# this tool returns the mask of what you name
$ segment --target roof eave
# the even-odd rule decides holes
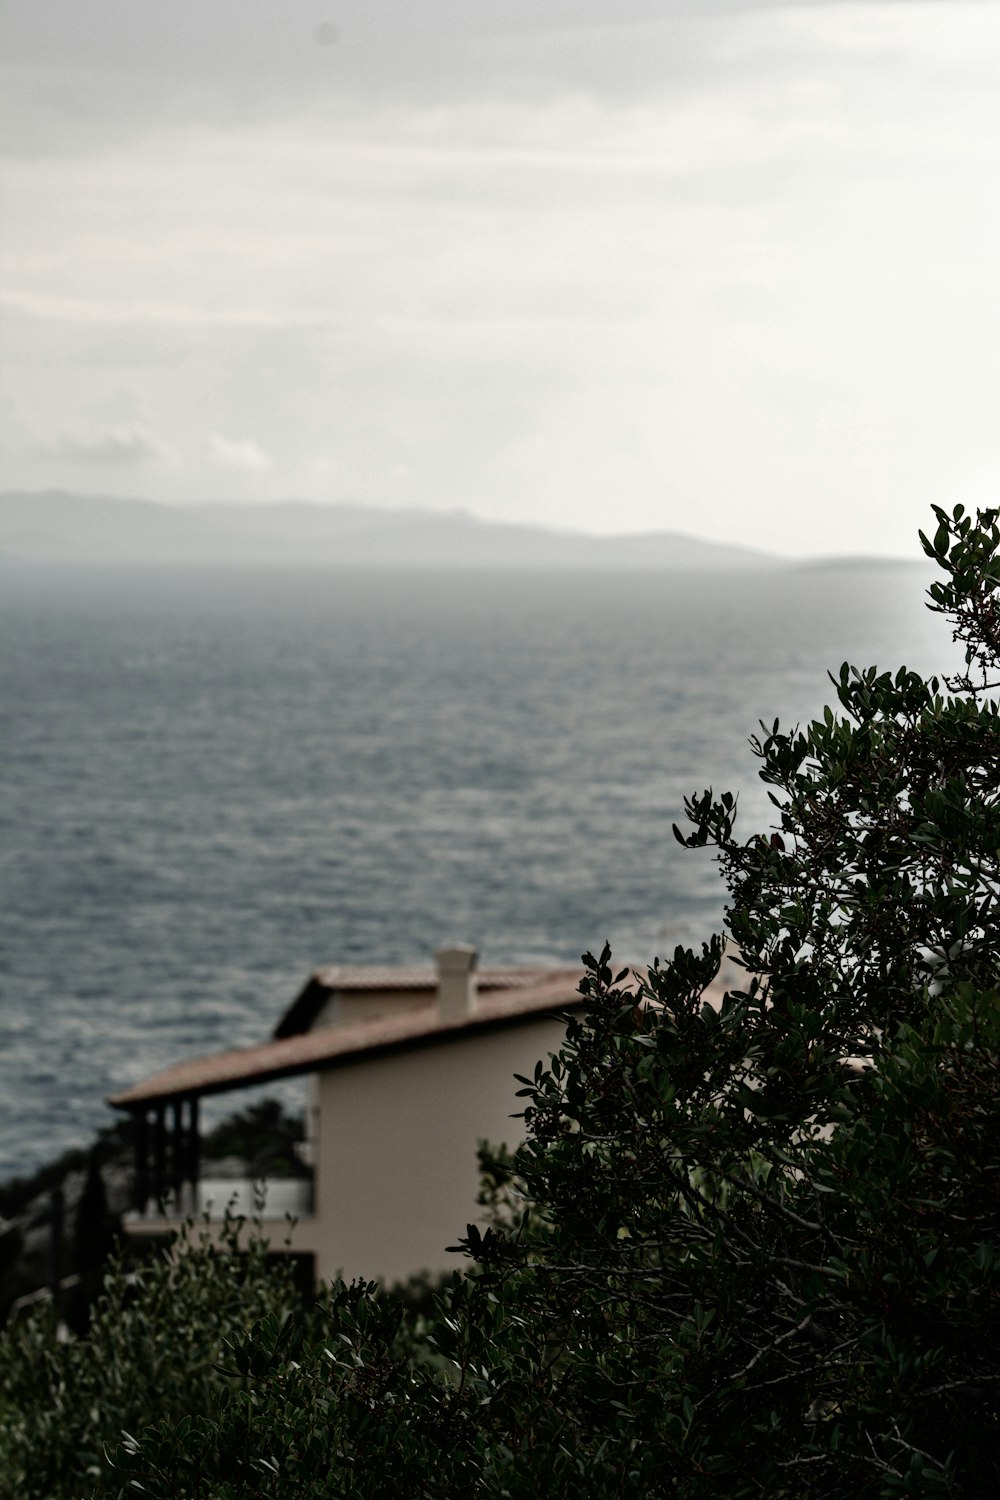
[[[331,1027],[330,1033],[307,1032],[267,1043],[259,1048],[244,1049],[248,1060],[253,1052],[270,1052],[274,1060],[231,1076],[185,1081],[182,1075],[173,1085],[168,1083],[169,1077],[194,1066],[194,1062],[169,1070],[143,1083],[108,1097],[108,1105],[134,1113],[182,1099],[215,1095],[310,1073],[326,1072],[361,1061],[458,1042],[472,1035],[481,1035],[568,1015],[588,1003],[587,998],[577,994],[550,997],[536,1007],[485,1011],[468,1017],[457,1023],[442,1025],[434,1013],[434,1024],[416,1028],[411,1024],[417,1017],[404,1018],[411,1026],[394,1034],[378,1036],[379,1024],[371,1022],[350,1031],[358,1038],[357,1044],[341,1047],[327,1054],[319,1050],[283,1061],[274,1054],[287,1043],[304,1043],[308,1037],[335,1043],[349,1040],[343,1031]],[[219,1059],[240,1057],[236,1051],[214,1054]],[[208,1064],[214,1059],[210,1057],[196,1062]]]

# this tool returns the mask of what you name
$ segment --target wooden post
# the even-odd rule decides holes
[[[150,1194],[149,1173],[149,1139],[147,1114],[145,1109],[140,1109],[133,1112],[134,1150],[135,1168],[133,1190],[133,1205],[140,1214],[146,1215]]]
[[[189,1102],[189,1144],[188,1161],[189,1177],[192,1187],[192,1213],[197,1210],[197,1193],[200,1176],[200,1137],[199,1114],[199,1097],[193,1094]]]
[[[175,1212],[180,1206],[180,1197],[185,1165],[185,1153],[182,1125],[183,1100],[178,1097],[171,1101],[170,1164],[170,1185]]]
[[[153,1127],[153,1170],[152,1195],[158,1205],[162,1203],[166,1192],[166,1136],[165,1105],[161,1102],[155,1107]]]
[[[58,1182],[51,1191],[50,1258],[51,1256],[50,1279],[53,1296],[57,1295],[62,1274],[64,1229],[64,1213],[65,1203],[62,1183]]]

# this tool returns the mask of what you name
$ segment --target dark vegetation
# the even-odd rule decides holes
[[[466,1265],[427,1317],[362,1284],[333,1286],[305,1306],[258,1245],[239,1257],[197,1247],[152,1263],[133,1281],[112,1270],[86,1337],[57,1343],[45,1311],[14,1325],[0,1358],[0,1493],[21,1497],[146,1494],[158,1497],[613,1497],[982,1497],[1000,1493],[1000,964],[997,949],[1000,841],[1000,531],[994,510],[972,520],[957,508],[924,544],[944,572],[930,596],[966,649],[966,671],[944,686],[909,673],[843,668],[833,680],[839,707],[801,731],[764,725],[754,748],[775,805],[775,829],[738,842],[731,796],[691,798],[685,844],[716,849],[729,892],[727,931],[746,965],[746,981],[715,1010],[701,999],[721,960],[721,938],[653,967],[642,995],[623,987],[607,949],[588,963],[586,1015],[568,1019],[565,1046],[523,1082],[527,1143],[484,1163],[494,1222],[461,1240]]]
[[[121,1121],[104,1130],[89,1149],[72,1149],[31,1175],[0,1185],[0,1325],[23,1300],[56,1283],[65,1282],[75,1307],[98,1291],[104,1262],[115,1244],[120,1217],[127,1205],[130,1191],[131,1149],[127,1124]],[[89,1283],[81,1292],[81,1280]]]
[[[279,1100],[264,1099],[226,1118],[203,1137],[201,1150],[204,1163],[210,1164],[234,1158],[249,1179],[301,1176],[305,1171],[296,1149],[304,1137],[304,1123],[301,1116],[288,1114]]]

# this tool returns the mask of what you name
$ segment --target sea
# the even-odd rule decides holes
[[[711,851],[683,851],[672,835],[686,796],[710,786],[739,793],[739,828],[748,837],[774,821],[748,742],[761,722],[810,720],[835,696],[827,674],[842,663],[943,672],[957,664],[947,625],[923,606],[927,571],[921,563],[840,562],[725,573],[635,575],[110,569],[26,565],[0,564],[0,1180],[27,1173],[113,1121],[106,1096],[179,1059],[262,1041],[315,967],[332,963],[425,962],[445,940],[474,942],[484,963],[566,963],[609,940],[618,959],[648,962],[721,928],[726,895]]]

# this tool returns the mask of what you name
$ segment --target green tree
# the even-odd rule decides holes
[[[841,711],[787,734],[774,724],[753,744],[777,812],[770,837],[734,838],[734,798],[706,793],[688,802],[688,847],[716,847],[731,896],[726,925],[747,969],[747,982],[716,1010],[702,1000],[722,954],[719,940],[653,968],[640,994],[612,974],[608,950],[590,965],[591,1012],[569,1024],[566,1049],[527,1085],[529,1138],[515,1165],[534,1212],[524,1231],[487,1246],[466,1242],[492,1282],[511,1278],[519,1318],[556,1350],[560,1413],[611,1494],[886,1496],[905,1493],[981,1495],[1000,1491],[1000,1234],[1000,1005],[997,904],[1000,894],[1000,716],[991,696],[1000,667],[1000,533],[993,510],[973,520],[957,508],[923,544],[947,574],[930,595],[966,649],[966,670],[943,695],[938,680],[843,667],[834,681]]]

